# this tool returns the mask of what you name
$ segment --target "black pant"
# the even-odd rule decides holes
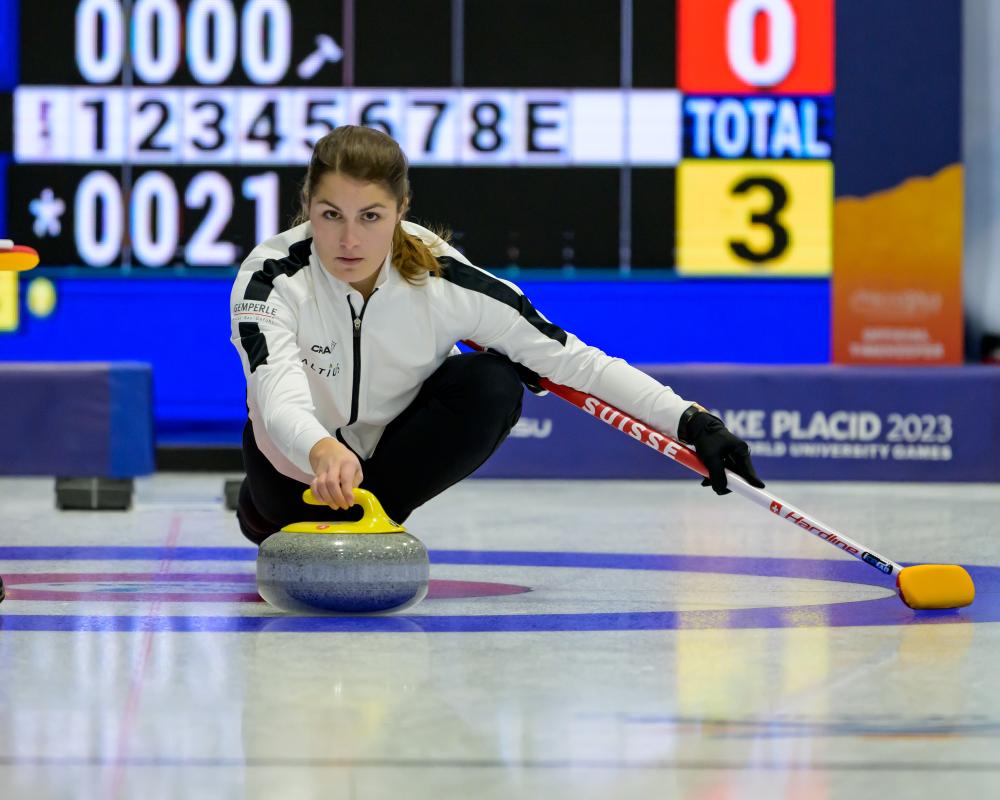
[[[413,510],[476,470],[500,446],[520,416],[523,390],[519,376],[507,358],[491,353],[468,353],[449,357],[424,383],[414,401],[387,426],[371,458],[362,461],[363,487],[374,494],[392,519],[401,524]],[[306,485],[279,473],[257,447],[249,420],[243,433],[243,456],[246,475],[240,490],[237,515],[243,535],[257,544],[291,522],[357,519],[361,508],[342,510],[304,504],[301,497]]]

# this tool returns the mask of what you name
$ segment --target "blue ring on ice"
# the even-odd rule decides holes
[[[970,607],[947,611],[912,611],[895,595],[869,600],[801,606],[682,611],[480,615],[406,615],[377,617],[134,615],[46,615],[2,613],[10,610],[0,605],[0,630],[39,631],[271,632],[528,632],[887,626],[923,624],[957,624],[1000,621],[1000,566],[967,566],[977,588],[977,598]],[[533,551],[431,550],[432,564],[594,569],[641,570],[706,573],[838,581],[893,589],[892,581],[865,564],[853,560]],[[257,550],[246,547],[7,547],[0,547],[0,561],[77,561],[81,560],[253,562]]]

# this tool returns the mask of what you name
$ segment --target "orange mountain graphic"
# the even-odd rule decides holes
[[[833,360],[840,363],[899,364],[962,363],[962,314],[961,279],[962,257],[963,167],[954,163],[932,176],[909,179],[896,187],[861,198],[845,197],[836,199],[834,214],[833,334]]]

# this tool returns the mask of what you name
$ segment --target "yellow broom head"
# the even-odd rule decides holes
[[[964,607],[971,604],[975,596],[975,587],[971,577],[965,569],[956,565],[925,564],[906,567],[898,574],[897,584],[901,598],[911,608],[920,610],[931,609],[948,609]]]

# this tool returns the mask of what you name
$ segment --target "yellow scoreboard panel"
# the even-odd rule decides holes
[[[832,269],[832,222],[833,164],[829,161],[757,160],[681,160],[677,175],[677,269],[684,275],[774,276],[829,276]]]

